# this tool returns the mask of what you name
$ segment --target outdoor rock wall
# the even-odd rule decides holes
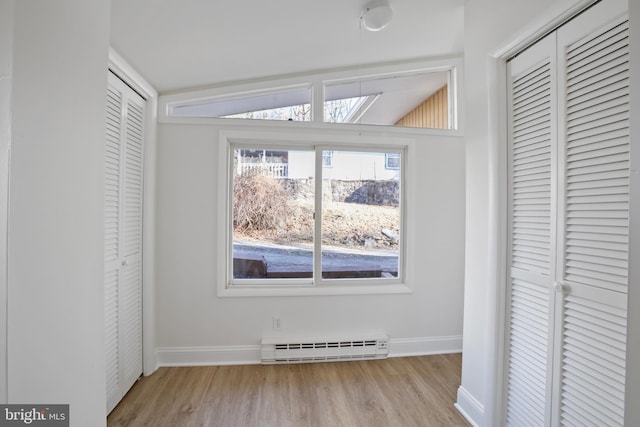
[[[313,179],[292,179],[286,178],[280,180],[284,189],[291,194],[292,197],[296,199],[312,199],[314,192],[314,187],[315,183]]]
[[[332,191],[335,201],[343,201],[351,203],[358,203],[372,205],[395,206],[399,206],[399,182],[394,180],[386,181],[331,181]]]
[[[346,181],[342,180],[325,180],[323,183],[323,193],[326,200],[341,202],[355,203],[372,205],[395,206],[399,206],[399,182],[394,180],[379,181],[369,180]],[[281,181],[285,189],[295,198],[300,198],[304,199],[313,197],[314,185],[314,180],[283,179]]]

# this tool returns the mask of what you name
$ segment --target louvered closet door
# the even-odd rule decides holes
[[[510,164],[510,273],[507,353],[506,424],[516,426],[624,426],[624,402],[628,275],[629,121],[629,43],[624,0],[603,0],[515,58],[508,65],[510,108],[509,154]]]
[[[111,411],[142,373],[142,197],[144,100],[115,76],[110,73],[108,91],[106,139],[105,196],[105,327],[107,402],[107,412]]]
[[[555,154],[556,146],[556,111],[555,58],[552,54],[556,36],[552,34],[510,62],[508,66],[510,110],[509,125],[509,164],[510,210],[509,214],[510,272],[508,291],[509,309],[508,316],[507,365],[507,424],[513,426],[548,426],[551,414],[549,405],[551,390],[551,349],[553,333],[553,295],[552,288],[555,253],[555,200],[553,186],[556,176]]]
[[[558,32],[560,92],[564,94],[560,106],[561,119],[564,128],[561,137],[560,162],[564,170],[560,190],[562,227],[558,244],[563,260],[558,266],[558,275],[562,280],[562,332],[559,344],[559,370],[556,387],[560,403],[553,417],[562,425],[597,426],[624,426],[624,401],[628,270],[629,170],[629,39],[626,17],[618,17],[626,7],[626,2],[606,1],[562,27]]]

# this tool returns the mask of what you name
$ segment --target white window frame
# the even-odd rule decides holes
[[[221,131],[219,139],[218,198],[218,258],[217,294],[222,297],[232,297],[326,295],[386,294],[412,293],[413,261],[412,257],[414,241],[408,231],[414,228],[413,210],[413,200],[405,195],[412,194],[414,170],[413,164],[415,140],[411,138],[396,138],[367,137],[349,133],[330,135],[314,135],[289,132],[285,130],[273,131],[266,130],[258,133],[249,131]],[[243,145],[285,148],[292,150],[315,150],[316,174],[322,171],[322,150],[370,152],[383,152],[387,151],[402,152],[400,226],[399,277],[389,278],[325,279],[321,277],[321,256],[315,256],[321,252],[321,239],[314,239],[314,279],[233,279],[232,193],[231,188],[233,175],[232,150]],[[321,176],[316,176],[316,213],[321,209],[322,183]],[[320,221],[315,221],[315,236],[320,234]]]

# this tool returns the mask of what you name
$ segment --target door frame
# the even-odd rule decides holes
[[[633,212],[629,225],[631,239],[629,243],[629,282],[636,285],[629,287],[628,297],[627,356],[627,361],[637,361],[640,357],[640,285],[640,264],[639,260],[640,248],[640,240],[638,231],[640,227],[640,176],[640,137],[640,85],[633,83],[640,83],[640,44],[631,44],[630,45],[631,66],[630,73],[630,131],[632,136],[630,147],[631,168],[630,187],[630,212]],[[640,395],[640,366],[636,363],[627,363],[626,371],[625,410],[625,421],[630,425],[640,425],[640,405],[632,404],[632,399]],[[637,40],[640,35],[640,6],[639,2],[628,0],[628,13],[630,25],[630,39]]]
[[[142,343],[143,363],[143,375],[147,376],[152,374],[158,367],[156,351],[155,316],[155,201],[157,118],[158,92],[111,47],[109,53],[109,69],[143,98],[146,102],[145,112],[143,193],[142,246]]]
[[[0,27],[7,41],[0,44],[2,63],[0,63],[0,208],[0,404],[8,403],[8,287],[8,224],[9,202],[10,157],[11,137],[11,97],[13,81],[12,77],[13,71],[13,37],[14,1],[1,1],[0,6]]]

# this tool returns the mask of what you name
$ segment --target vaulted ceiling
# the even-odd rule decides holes
[[[247,80],[370,64],[461,54],[463,49],[463,0],[390,0],[394,11],[393,21],[381,31],[371,32],[360,28],[360,13],[368,0],[112,0],[111,46],[161,93]]]

